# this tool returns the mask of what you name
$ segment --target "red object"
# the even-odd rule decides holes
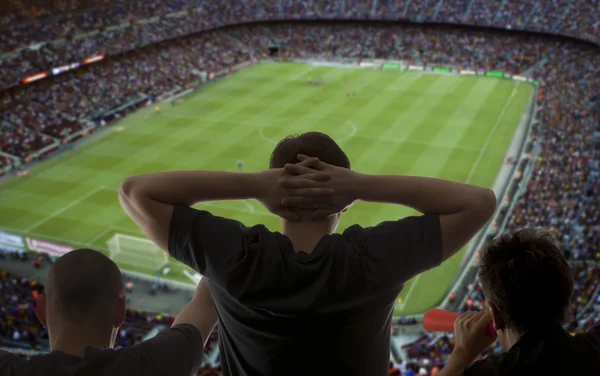
[[[425,313],[422,323],[424,329],[428,331],[447,332],[454,332],[454,323],[456,319],[460,316],[459,313],[451,312],[439,309],[432,309]],[[498,336],[495,329],[494,330],[493,322],[490,322],[487,328],[486,332],[489,336],[494,337]]]

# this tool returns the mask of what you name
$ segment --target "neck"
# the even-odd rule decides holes
[[[67,327],[63,327],[57,330],[51,330],[49,327],[50,343],[50,347],[52,351],[59,351],[63,353],[83,358],[86,348],[91,346],[95,348],[104,349],[112,348],[117,330],[107,331],[105,330],[101,332],[98,328],[90,325],[81,326],[75,325],[70,325]]]
[[[331,225],[330,221],[326,220],[321,220],[315,221],[305,220],[297,222],[282,220],[282,233],[289,238],[295,251],[303,251],[308,253],[312,252],[320,240],[323,236],[331,234],[334,230]]]
[[[500,341],[504,351],[506,352],[512,348],[519,340],[521,337],[523,335],[513,330],[508,329],[508,330],[504,329],[506,330],[500,331],[498,332],[499,336],[503,337]]]

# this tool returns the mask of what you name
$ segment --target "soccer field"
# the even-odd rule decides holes
[[[438,75],[410,72],[322,67],[289,63],[263,63],[203,87],[174,107],[162,103],[159,115],[147,108],[125,118],[110,130],[73,150],[38,166],[27,176],[0,185],[0,229],[58,243],[107,251],[116,234],[127,235],[118,237],[120,252],[110,254],[122,268],[152,275],[167,259],[154,248],[128,238],[143,236],[119,206],[117,191],[120,182],[129,175],[180,169],[237,170],[237,160],[243,160],[246,172],[266,169],[271,151],[277,141],[288,134],[316,130],[330,134],[349,155],[354,169],[372,174],[403,174],[436,177],[490,187],[494,182],[532,90],[531,85],[514,81],[473,76]],[[439,303],[445,296],[463,255],[462,251],[452,259],[407,283],[396,308],[398,314],[421,313]],[[212,203],[200,205],[215,214],[235,218],[249,225],[262,223],[273,230],[279,230],[279,220],[254,201]],[[360,203],[343,215],[339,231],[356,222],[366,226],[415,214],[405,207]],[[190,283],[183,266],[171,261],[169,278]],[[318,77],[323,79],[324,85],[308,86],[306,80]]]

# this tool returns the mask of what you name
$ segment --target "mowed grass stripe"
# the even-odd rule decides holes
[[[498,85],[503,82],[496,80],[478,80],[466,79],[464,84],[456,88],[451,105],[453,110],[449,111],[445,120],[439,121],[444,125],[433,139],[434,144],[446,140],[447,143],[461,145],[465,136],[475,128],[487,130],[488,134],[498,118],[489,117],[482,122],[479,113],[486,103],[493,103],[492,99],[508,101],[508,96],[499,97],[496,92]],[[414,164],[410,174],[420,174],[468,183],[466,179],[470,172],[475,166],[479,152],[461,149],[452,149],[438,150],[433,146]],[[449,287],[464,254],[464,249],[438,267],[421,274],[409,282],[401,295],[401,304],[398,308],[403,309],[408,306],[417,311],[434,305],[440,302],[445,295],[446,291],[438,290],[434,293],[428,293],[425,287],[433,283],[437,283]],[[463,111],[466,106],[480,110],[468,111]],[[424,171],[423,166],[429,166],[429,170]],[[497,169],[490,173],[496,174]]]
[[[451,95],[452,88],[456,87],[457,81],[453,80],[440,80],[441,76],[422,75],[415,84],[425,81],[425,88],[420,96],[414,95],[412,85],[407,89],[414,99],[412,105],[403,100],[403,108],[401,117],[405,119],[404,121],[391,121],[380,135],[380,140],[368,149],[360,160],[358,167],[360,170],[360,163],[368,164],[373,172],[384,174],[410,174],[410,169],[414,164],[428,149],[427,143],[419,144],[389,144],[384,140],[401,138],[411,139],[414,132],[424,132],[432,138],[440,127],[436,119],[428,121],[434,113],[447,105],[446,102]],[[375,204],[363,204],[365,209],[373,213],[371,218],[376,222],[383,220],[393,220],[412,214],[411,210],[405,207],[397,206],[387,206]],[[421,113],[413,116],[407,115],[413,113],[411,107],[425,101],[431,105],[430,111]],[[439,92],[448,92],[444,95],[440,95]]]
[[[487,130],[487,134],[479,134],[478,141],[481,148],[498,120],[504,128],[495,130],[496,136],[489,145],[479,163],[475,165],[477,155],[469,155],[472,161],[468,173],[465,167],[470,165],[466,162],[465,150],[455,149],[437,175],[441,178],[465,182],[468,174],[474,167],[477,172],[481,163],[488,163],[487,168],[471,176],[480,180],[476,184],[472,181],[468,183],[491,187],[496,179],[498,169],[502,163],[504,153],[500,154],[497,150],[507,150],[520,119],[526,109],[525,107],[532,90],[531,86],[522,86],[523,90],[517,99],[511,100],[511,96],[522,87],[511,81],[479,80],[482,85],[491,85],[496,88],[486,95],[478,108],[473,101],[466,97],[464,105],[477,110],[468,128],[458,142],[463,143],[477,131]],[[465,254],[466,247],[437,268],[425,272],[407,283],[401,297],[402,303],[396,313],[406,314],[419,313],[439,303],[445,295],[460,263]],[[502,113],[504,106],[490,106],[489,103],[504,103],[509,105],[506,111]],[[434,284],[446,286],[445,292],[441,289],[427,289]],[[458,174],[454,173],[457,169],[462,172]]]

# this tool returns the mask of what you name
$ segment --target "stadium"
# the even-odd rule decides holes
[[[172,170],[259,171],[268,167],[268,158],[277,141],[290,134],[315,130],[330,134],[347,152],[356,171],[435,177],[492,188],[500,201],[492,221],[462,251],[438,267],[407,281],[395,307],[390,374],[437,374],[453,348],[453,335],[423,332],[422,314],[433,306],[460,312],[486,306],[477,278],[478,251],[500,233],[523,227],[547,228],[557,235],[577,281],[566,328],[573,333],[586,331],[600,319],[600,21],[597,1],[465,0],[446,2],[439,0],[230,1],[198,0],[104,2],[97,0],[62,1],[16,0],[0,4],[0,275],[0,348],[27,356],[48,351],[48,333],[36,320],[33,306],[51,260],[77,248],[92,248],[104,252],[120,266],[130,282],[128,318],[117,340],[120,347],[131,346],[167,327],[192,294],[200,275],[167,256],[144,235],[122,210],[117,197],[119,183],[130,175]],[[280,221],[254,200],[203,205],[212,213],[277,230]],[[415,214],[411,209],[360,203],[341,218],[340,231],[356,222],[364,226]],[[220,375],[216,331],[205,349],[206,364],[200,375]],[[496,344],[488,352],[502,352]]]

